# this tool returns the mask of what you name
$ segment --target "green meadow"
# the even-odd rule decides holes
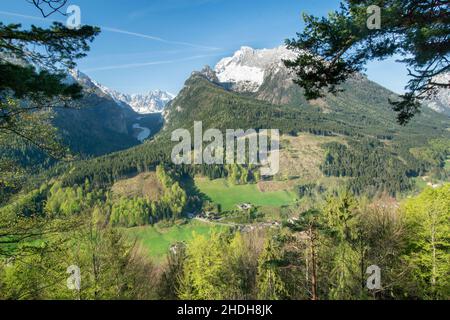
[[[210,180],[206,178],[196,178],[195,183],[199,190],[207,196],[213,202],[220,205],[224,211],[236,209],[236,205],[244,203],[249,203],[256,206],[269,207],[279,207],[292,204],[295,202],[295,193],[288,191],[277,191],[261,192],[258,188],[256,184],[240,185],[236,185],[230,184],[224,179]]]
[[[211,231],[223,228],[199,221],[193,220],[185,224],[174,225],[169,227],[163,227],[158,224],[154,226],[148,226],[125,229],[123,230],[134,240],[138,240],[139,243],[155,261],[162,262],[166,256],[171,245],[180,242],[187,242],[193,238],[194,233],[200,235],[208,235]]]

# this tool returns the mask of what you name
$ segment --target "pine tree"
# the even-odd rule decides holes
[[[449,44],[448,1],[400,0],[391,1],[375,0],[343,0],[338,10],[332,12],[325,18],[319,18],[312,15],[304,14],[305,27],[296,39],[286,40],[288,47],[301,52],[294,61],[286,61],[286,65],[294,70],[298,76],[295,82],[305,89],[305,96],[309,99],[322,98],[324,89],[336,94],[341,89],[337,86],[357,72],[361,71],[369,61],[383,59],[399,54],[403,57],[402,62],[407,65],[411,78],[406,88],[408,90],[399,101],[392,101],[393,109],[398,112],[398,122],[405,125],[420,109],[420,102],[435,95],[437,88],[450,88],[450,83],[436,80],[436,76],[449,71],[449,60],[450,48]],[[380,8],[380,25],[368,28],[372,13],[371,8]]]

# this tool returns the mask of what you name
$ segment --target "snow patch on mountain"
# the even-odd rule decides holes
[[[219,61],[215,68],[215,72],[220,82],[234,91],[243,92],[257,92],[264,81],[266,74],[269,70],[280,70],[284,68],[283,60],[295,59],[296,53],[282,46],[272,49],[261,49],[259,50],[244,46],[240,50],[236,51],[232,57],[225,58]]]

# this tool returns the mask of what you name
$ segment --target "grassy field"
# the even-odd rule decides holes
[[[157,225],[153,226],[138,227],[124,230],[129,235],[131,239],[137,239],[138,241],[153,259],[157,262],[161,262],[166,256],[171,245],[177,242],[188,241],[193,238],[193,233],[201,235],[208,235],[213,229],[218,230],[223,227],[217,227],[210,224],[194,220],[186,224],[180,225],[175,225],[171,227],[164,228]]]
[[[293,192],[287,191],[283,191],[261,192],[255,184],[243,185],[234,185],[230,184],[224,179],[219,179],[211,181],[206,178],[196,178],[195,181],[196,185],[200,190],[203,193],[215,203],[222,205],[222,210],[229,210],[236,209],[236,205],[244,203],[250,203],[257,206],[278,207],[295,203],[295,196]]]

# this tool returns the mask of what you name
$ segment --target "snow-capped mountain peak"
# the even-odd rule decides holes
[[[284,45],[273,49],[262,49],[258,50],[250,47],[244,46],[234,53],[232,57],[225,58],[219,61],[215,67],[215,71],[220,82],[229,85],[233,90],[243,92],[256,92],[262,84],[267,72],[276,68],[284,68],[283,60],[294,59],[296,56],[295,52],[288,50]]]
[[[69,73],[70,74],[69,81],[75,81],[84,87],[93,90],[97,90],[104,95],[108,96],[120,106],[126,108],[131,108],[136,112],[141,114],[158,113],[163,111],[165,107],[175,96],[170,93],[160,90],[151,91],[146,94],[125,94],[111,89],[97,82],[78,70],[70,70]]]
[[[69,69],[69,74],[67,78],[67,82],[73,83],[77,83],[85,88],[92,89],[94,89],[99,88],[97,83],[94,81],[88,76],[82,72],[76,69]]]
[[[167,104],[175,97],[173,94],[160,90],[150,91],[150,92],[146,94],[135,94],[126,96],[125,101],[137,112],[143,114],[149,113],[162,112]]]

